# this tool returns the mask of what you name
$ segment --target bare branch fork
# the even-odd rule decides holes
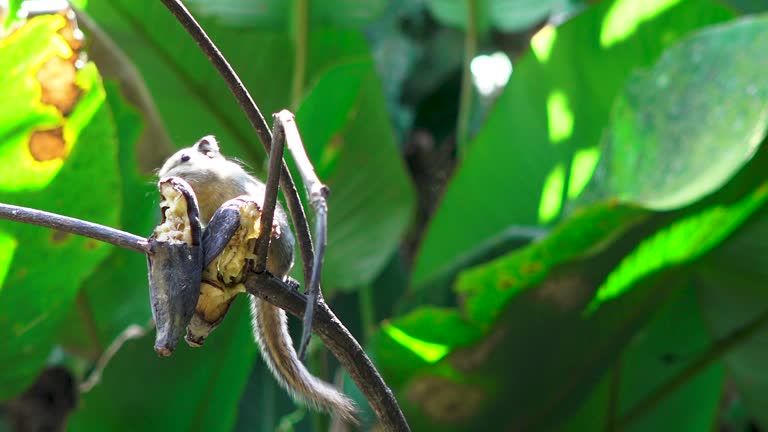
[[[274,115],[274,134],[271,133],[260,111],[234,71],[202,29],[179,1],[163,0],[164,4],[177,18],[209,58],[231,90],[256,131],[263,145],[270,155],[270,166],[260,231],[270,233],[279,184],[283,190],[296,233],[304,267],[304,279],[307,285],[307,297],[265,271],[269,237],[256,243],[256,251],[259,258],[252,272],[248,273],[245,284],[249,293],[258,296],[304,320],[304,330],[299,350],[300,357],[305,352],[311,329],[315,330],[340,363],[348,372],[368,401],[385,430],[402,431],[410,430],[393,394],[359,344],[323,301],[319,287],[323,252],[326,244],[327,210],[326,201],[328,190],[318,179],[306,154],[292,113],[284,111]],[[89,222],[52,213],[0,203],[0,218],[37,225],[92,238],[146,254],[152,253],[147,239],[118,230]],[[316,215],[315,232],[317,251],[313,249],[307,219],[290,172],[282,158],[285,141],[302,176],[309,197],[309,201]]]

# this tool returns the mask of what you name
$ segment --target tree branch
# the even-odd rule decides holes
[[[139,252],[149,253],[149,245],[146,239],[123,231],[78,219],[38,210],[0,203],[0,218],[54,229],[60,231],[87,237]]]
[[[304,324],[298,352],[299,359],[303,359],[310,340],[311,334],[314,306],[322,297],[320,286],[321,273],[324,255],[327,242],[327,198],[329,194],[329,190],[319,179],[307,154],[299,133],[294,114],[287,110],[283,110],[274,116],[275,124],[280,124],[289,150],[304,183],[309,202],[315,216],[314,233],[314,259],[311,265],[311,275],[309,280],[305,282],[308,300],[303,319]]]
[[[368,401],[386,431],[410,431],[409,426],[394,396],[360,345],[321,298],[316,305],[313,323],[313,329],[346,370]],[[283,282],[266,272],[260,274],[250,273],[245,281],[245,285],[249,293],[283,309],[301,319],[304,313],[307,302],[306,297],[297,291],[291,289]]]

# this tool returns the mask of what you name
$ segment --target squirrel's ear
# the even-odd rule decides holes
[[[200,152],[208,156],[213,156],[219,154],[219,147],[218,143],[216,139],[213,135],[209,135],[202,138],[196,143],[194,147]]]

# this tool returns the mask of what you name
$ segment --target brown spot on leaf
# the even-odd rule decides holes
[[[499,287],[504,290],[509,289],[517,285],[519,280],[515,278],[516,277],[509,275],[505,275],[507,276],[502,277],[499,282]]]
[[[464,421],[478,414],[483,402],[486,398],[486,393],[483,389],[453,382],[441,377],[422,377],[413,381],[406,391],[407,398],[416,405],[426,414],[437,421],[445,423],[455,423]]]
[[[76,71],[74,66],[69,60],[56,56],[52,56],[46,63],[42,65],[36,76],[41,86],[42,93],[41,98],[42,103],[55,106],[64,116],[70,115],[79,98],[82,90],[75,84],[75,77]]]
[[[521,267],[520,271],[525,275],[531,275],[536,273],[542,270],[543,266],[542,262],[537,261],[533,261],[531,262],[526,263]]]
[[[60,244],[66,241],[71,235],[68,233],[61,231],[53,231],[51,235],[51,239],[52,243],[56,244]]]
[[[564,311],[572,310],[578,307],[582,307],[591,294],[593,289],[594,283],[586,277],[575,274],[565,274],[567,275],[554,276],[547,279],[536,292],[535,296],[538,300],[558,306]]]
[[[63,137],[63,129],[61,127],[51,130],[39,130],[32,133],[29,143],[29,149],[33,158],[38,161],[47,161],[57,159],[62,159],[66,157],[66,143]]]
[[[465,373],[471,372],[479,368],[488,362],[491,355],[504,339],[507,333],[507,327],[502,325],[497,325],[488,335],[479,342],[474,345],[457,349],[449,355],[449,360],[452,365],[459,370]]]
[[[100,246],[100,242],[96,240],[92,239],[87,239],[84,244],[83,248],[88,251],[93,250]]]

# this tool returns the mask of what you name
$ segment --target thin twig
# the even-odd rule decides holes
[[[97,327],[86,291],[82,289],[78,291],[76,298],[76,303],[78,314],[81,320],[89,341],[97,355],[103,351],[103,347],[99,337]],[[89,354],[92,350],[88,350]]]
[[[728,336],[713,343],[710,348],[677,374],[632,407],[618,422],[619,430],[622,430],[636,420],[649,412],[661,401],[701,372],[728,352],[750,337],[765,324],[768,323],[768,309],[743,326],[735,330]]]
[[[146,333],[148,329],[134,324],[129,326],[124,330],[118,336],[107,348],[102,354],[98,360],[94,369],[88,376],[79,386],[79,392],[84,393],[89,392],[94,386],[100,382],[103,371],[113,357],[127,341],[143,337]],[[151,321],[147,328],[152,328]]]
[[[388,431],[410,431],[409,426],[392,392],[387,386],[362,348],[322,299],[315,305],[315,317],[313,321],[313,328],[340,363],[349,373],[351,377],[368,401],[384,429]],[[302,318],[308,300],[300,293],[291,289],[283,282],[266,272],[261,274],[249,273],[245,285],[249,293],[265,300],[287,311],[298,318]]]
[[[327,197],[330,190],[319,180],[307,155],[296,124],[294,115],[289,111],[283,110],[275,116],[275,122],[282,124],[288,148],[292,155],[301,176],[307,192],[309,202],[315,216],[315,230],[314,234],[315,250],[311,274],[306,290],[308,301],[304,316],[304,323],[302,335],[299,346],[299,358],[303,358],[310,340],[314,310],[313,305],[321,299],[320,279],[324,254],[327,241]]]
[[[254,271],[261,273],[265,271],[269,246],[271,241],[272,227],[277,200],[278,186],[280,178],[285,136],[282,126],[279,122],[274,121],[273,126],[272,143],[270,151],[268,175],[260,220],[260,233],[256,243],[256,254],[258,259],[254,266]]]
[[[95,239],[121,247],[144,253],[149,253],[149,244],[145,238],[112,228],[78,219],[38,210],[0,203],[0,219],[4,219],[31,224],[54,229]]]
[[[195,41],[217,70],[233,94],[255,130],[265,150],[269,153],[271,148],[271,134],[268,126],[264,118],[254,101],[238,76],[221,53],[202,28],[191,15],[184,5],[179,0],[161,0]],[[289,209],[303,262],[308,264],[304,265],[304,277],[305,283],[310,280],[311,270],[314,254],[306,216],[294,182],[287,165],[283,162],[280,180],[280,184]]]

